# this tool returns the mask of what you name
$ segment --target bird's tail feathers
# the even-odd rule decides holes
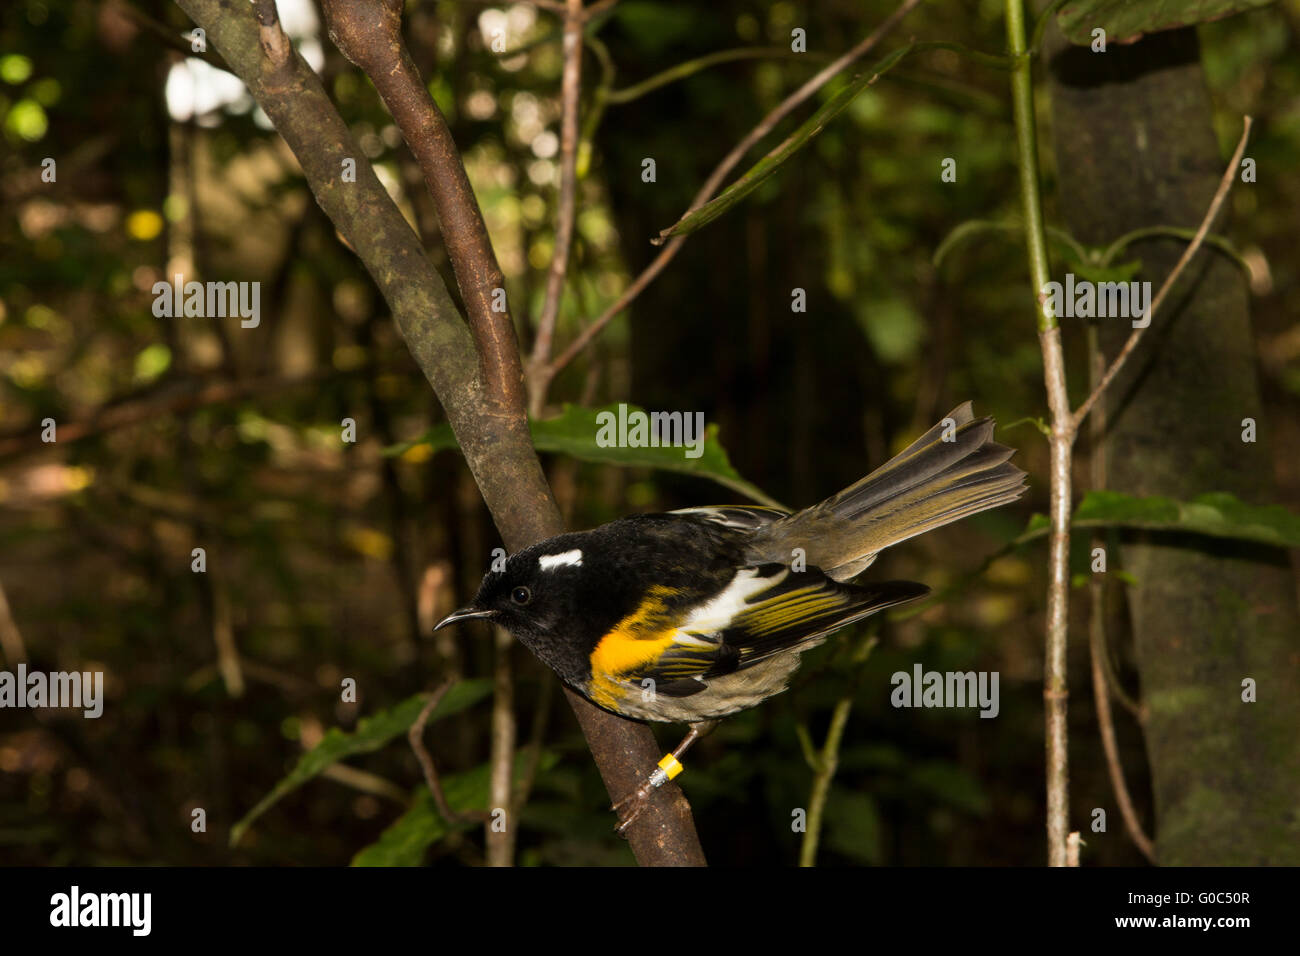
[[[804,546],[808,564],[816,564],[837,580],[845,580],[863,570],[882,549],[955,521],[1018,499],[1024,491],[1025,472],[1008,462],[1015,450],[991,440],[995,424],[991,418],[974,418],[970,401],[961,405],[895,457],[853,485],[816,506],[780,519],[760,533],[759,549],[785,551],[798,546]]]

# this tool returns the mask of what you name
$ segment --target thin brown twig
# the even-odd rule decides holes
[[[525,748],[528,754],[524,770],[517,783],[511,809],[512,818],[517,816],[527,802],[540,765],[551,702],[553,697],[555,681],[545,680],[540,683],[529,735],[529,740]]]
[[[1111,687],[1118,684],[1109,673],[1109,656],[1106,637],[1106,578],[1104,574],[1094,573],[1089,586],[1091,609],[1089,625],[1089,640],[1095,711],[1112,788],[1127,833],[1149,862],[1156,863],[1153,844],[1142,828],[1131,798],[1119,753],[1110,701]],[[1089,421],[1090,445],[1090,484],[1093,491],[1105,489],[1107,468],[1105,451],[1106,409],[1103,402]],[[1095,386],[1105,369],[1105,357],[1099,345],[1097,329],[1094,323],[1088,329],[1090,386]],[[1093,534],[1093,549],[1102,545],[1100,534]]]
[[[340,762],[331,765],[321,772],[322,776],[364,793],[394,801],[400,804],[406,804],[410,801],[408,791],[389,780],[378,775]]]
[[[499,810],[505,814],[504,826],[497,826],[495,815],[485,823],[486,865],[496,867],[512,867],[516,838],[516,820],[512,804],[513,788],[512,780],[516,735],[516,723],[514,711],[514,683],[511,662],[511,654],[514,642],[508,631],[494,626],[494,698],[491,725],[489,808],[493,815]]]
[[[408,731],[408,740],[422,769],[427,784],[439,813],[450,823],[479,822],[487,819],[491,816],[486,811],[453,811],[447,804],[436,767],[423,742],[423,733],[431,714],[454,683],[453,679],[445,682],[433,693]]]
[[[12,667],[27,660],[27,653],[21,633],[13,617],[4,587],[0,581],[0,652],[3,652],[6,663]]]
[[[742,47],[717,51],[678,64],[631,85],[617,89],[612,89],[605,95],[608,105],[624,105],[674,82],[687,78],[709,67],[738,60],[761,58],[789,60],[801,60],[813,63],[831,60],[830,54],[814,52],[794,52],[783,47]]]
[[[238,400],[262,393],[273,392],[316,383],[339,374],[328,368],[295,377],[271,376],[238,381],[234,380],[205,381],[197,379],[182,380],[132,396],[115,399],[81,419],[58,424],[58,444],[63,444],[137,424],[155,421],[164,415],[185,413],[200,407]],[[0,459],[50,447],[42,438],[41,427],[0,434]],[[357,372],[341,373],[352,376]]]
[[[1101,661],[1105,676],[1111,695],[1124,709],[1130,713],[1139,724],[1145,724],[1147,717],[1147,711],[1145,705],[1136,700],[1125,691],[1115,670],[1108,645]]]
[[[497,406],[490,412],[494,417],[513,420],[509,427],[521,436],[526,434],[522,371],[515,331],[505,293],[504,278],[458,149],[444,117],[421,78],[401,35],[402,0],[326,0],[323,6],[331,39],[344,55],[371,79],[419,164],[435,204],[445,244],[463,298],[482,367],[486,398]]]
[[[1090,645],[1094,700],[1098,721],[1098,728],[1102,743],[1111,784],[1127,832],[1137,847],[1152,864],[1156,863],[1154,845],[1142,828],[1130,795],[1118,749],[1109,697],[1109,688],[1101,658],[1105,653],[1104,603],[1098,594],[1094,593],[1090,631]],[[1100,591],[1100,580],[1093,585]]]
[[[245,685],[238,648],[234,635],[230,598],[219,575],[214,573],[207,576],[211,592],[213,637],[217,655],[217,668],[227,693],[232,698],[243,697]]]
[[[583,11],[583,16],[584,20],[590,20],[610,9],[618,3],[618,0],[597,0]]]
[[[564,0],[521,0],[519,1],[536,8],[561,15],[565,14],[565,5]],[[472,3],[479,6],[502,6],[501,0],[467,0]]]
[[[1202,245],[1235,181],[1248,141],[1254,118],[1245,115],[1243,122],[1243,130],[1235,152],[1222,177],[1217,190],[1194,237],[1157,293],[1146,313],[1144,325],[1134,330],[1096,387],[1072,417],[1072,426],[1077,430],[1102,393],[1110,384],[1133,352],[1175,283]]]
[[[810,98],[833,77],[869,52],[919,4],[922,0],[906,0],[865,39],[817,73],[764,117],[721,161],[693,199],[683,216],[688,215],[710,200],[734,168],[755,144],[767,135],[783,119]],[[538,371],[539,389],[543,391],[556,374],[576,358],[598,334],[639,295],[662,271],[674,257],[687,237],[683,235],[671,239],[611,306],[583,330],[543,373]]]
[[[570,16],[570,10],[566,0],[519,0],[540,9],[547,11],[562,17]],[[585,22],[604,12],[616,4],[619,0],[599,0],[579,12],[579,20]],[[469,0],[479,5],[501,6],[500,0]]]
[[[562,48],[564,61],[561,86],[561,106],[560,177],[554,248],[529,371],[530,410],[534,416],[540,414],[545,398],[544,389],[538,389],[534,383],[546,380],[535,375],[535,369],[544,369],[549,362],[563,292],[567,277],[576,209],[579,112],[583,47],[583,15],[582,0],[567,0],[567,11],[564,23]]]
[[[1090,442],[1090,480],[1093,491],[1106,488],[1107,461],[1105,451],[1105,437],[1107,429],[1105,404],[1103,402],[1088,419]],[[1145,710],[1126,693],[1114,668],[1108,643],[1103,639],[1100,663],[1110,693],[1141,725],[1145,720]],[[1088,326],[1087,338],[1089,361],[1089,390],[1094,389],[1104,373],[1106,365],[1104,353],[1100,349],[1098,325],[1094,322]],[[1101,608],[1101,624],[1104,633],[1106,621],[1104,605],[1106,578],[1094,578],[1090,598],[1093,608]],[[1099,533],[1093,536],[1093,548],[1104,545]]]
[[[221,57],[214,52],[206,50],[198,51],[194,50],[192,40],[187,40],[183,34],[173,30],[163,23],[155,19],[135,5],[131,0],[124,0],[115,7],[121,11],[139,27],[149,32],[157,39],[179,53],[203,60],[213,67],[229,72],[233,72]]]
[[[563,18],[569,15],[567,0],[515,0]],[[618,0],[599,0],[585,8],[579,14],[580,22],[586,23],[604,13],[617,4]],[[478,6],[490,6],[499,7],[503,6],[502,0],[463,0]],[[508,52],[502,56],[507,58],[511,52],[525,52],[522,50]]]
[[[1068,696],[1067,668],[1070,518],[1072,505],[1071,482],[1071,463],[1075,434],[1069,427],[1070,408],[1066,386],[1065,364],[1059,324],[1039,333],[1044,367],[1044,378],[1052,424],[1049,441],[1051,532],[1049,538],[1049,585],[1047,606],[1044,675],[1045,739],[1047,767],[1047,819],[1049,866],[1068,866]]]

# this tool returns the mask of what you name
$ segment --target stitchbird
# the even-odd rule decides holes
[[[688,723],[691,731],[634,793],[617,804],[621,833],[637,815],[651,791],[681,772],[680,757],[719,719],[751,707],[785,690],[804,652],[822,643],[830,633],[879,611],[926,595],[926,585],[904,581],[846,584],[872,563],[881,550],[911,537],[1016,499],[1024,492],[1025,473],[1008,461],[1015,449],[993,442],[994,420],[974,417],[967,401],[894,458],[836,496],[796,513],[755,506],[702,507],[622,518],[588,531],[555,536],[508,557],[502,569],[486,573],[473,603],[442,620],[435,629],[469,619],[487,619],[507,629],[575,690],[606,711],[637,720]]]

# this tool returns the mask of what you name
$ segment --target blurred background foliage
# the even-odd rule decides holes
[[[488,633],[431,634],[431,624],[472,593],[498,539],[459,456],[411,442],[443,418],[368,277],[314,203],[292,157],[235,79],[182,52],[186,18],[165,2],[15,0],[0,11],[0,581],[11,612],[5,667],[105,671],[107,703],[98,721],[58,711],[0,711],[0,862],[34,864],[343,864],[352,861],[480,863],[482,833],[439,826],[403,733],[328,768],[272,805],[231,848],[229,830],[334,728],[348,733],[450,675],[473,681],[492,674]],[[799,857],[791,810],[807,806],[812,775],[799,744],[801,726],[820,744],[837,700],[853,699],[824,823],[820,862],[836,864],[1014,864],[1042,859],[1042,540],[1008,551],[967,581],[1047,504],[1045,441],[1023,418],[1044,414],[1041,373],[1018,236],[987,233],[933,266],[933,251],[965,219],[1013,219],[1018,208],[1006,76],[947,50],[908,58],[742,204],[689,240],[669,269],[552,386],[551,401],[704,412],[738,473],[778,500],[805,506],[852,482],[964,399],[997,418],[1032,480],[1026,500],[895,548],[871,572],[959,588],[952,599],[878,623],[879,644],[862,665],[850,660],[859,635],[845,635],[810,654],[792,692],[730,721],[698,747],[683,779],[711,863],[790,864]],[[559,325],[561,346],[614,299],[657,251],[647,241],[678,218],[718,160],[780,99],[891,12],[893,3],[624,0],[589,29],[608,54],[616,91],[718,49],[767,48],[608,105],[583,163],[574,258]],[[405,27],[416,61],[460,144],[505,273],[523,342],[530,343],[554,243],[561,57],[556,19],[529,6],[409,2]],[[1252,268],[1253,310],[1283,505],[1300,503],[1299,418],[1300,2],[1290,0],[1199,28],[1226,156],[1246,111],[1257,117],[1258,186],[1234,191],[1232,237]],[[594,766],[550,672],[517,648],[519,738],[542,758],[516,831],[523,864],[631,864]],[[451,275],[420,176],[372,87],[326,40],[312,4],[280,2],[281,16],[445,278]],[[542,456],[570,527],[585,528],[626,513],[739,500],[735,492],[698,477]],[[1115,814],[1090,701],[1082,600],[1074,602],[1071,819],[1111,810],[1109,832],[1087,835],[1089,863],[1140,863]],[[890,707],[891,673],[925,669],[1000,671],[1001,714]],[[174,276],[262,282],[262,321],[154,318],[151,287]],[[427,740],[458,801],[483,793],[490,707],[485,698],[431,725]],[[923,6],[896,35],[952,40],[997,55],[1006,44],[999,2]],[[1119,741],[1142,820],[1152,817],[1143,748],[1135,723],[1121,715]],[[1085,382],[1082,322],[1064,328],[1074,383]],[[1121,684],[1136,687],[1123,635],[1114,641]],[[808,54],[788,53],[793,27],[807,30]],[[587,53],[584,88],[601,80],[600,60]],[[60,423],[56,445],[39,441],[44,418]],[[57,184],[40,181],[43,158],[57,159]],[[944,158],[957,158],[957,182],[940,181]],[[190,571],[194,547],[206,549],[207,573]],[[807,313],[790,312],[793,289],[806,290]],[[343,679],[356,680],[357,701],[340,703]],[[510,53],[491,51],[492,31],[503,30]],[[208,830],[191,832],[191,811],[202,807]],[[643,158],[656,159],[656,182],[641,180]],[[356,420],[356,443],[341,441],[343,419]]]

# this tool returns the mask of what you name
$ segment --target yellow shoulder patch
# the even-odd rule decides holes
[[[652,586],[637,609],[616,624],[598,643],[590,655],[592,679],[588,694],[598,704],[614,709],[617,701],[628,692],[619,682],[656,661],[674,644],[677,631],[675,616],[668,611],[665,599],[676,592],[672,589],[660,586]]]

